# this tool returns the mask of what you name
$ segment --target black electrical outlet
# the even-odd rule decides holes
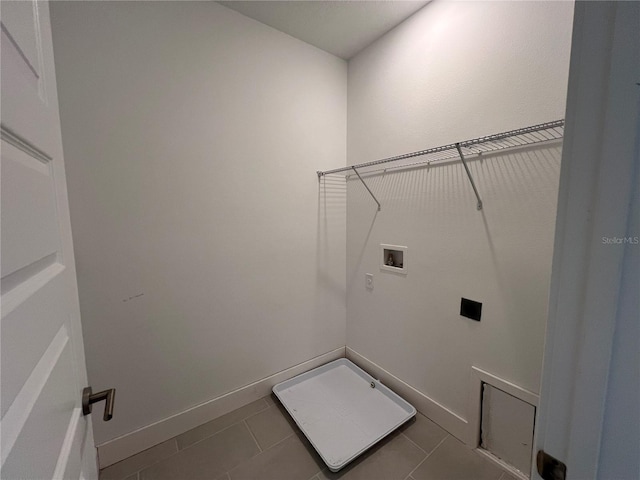
[[[460,315],[471,319],[476,321],[480,321],[482,308],[482,303],[471,300],[462,297],[461,302],[460,311]]]

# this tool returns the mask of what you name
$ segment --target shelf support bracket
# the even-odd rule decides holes
[[[372,197],[378,206],[378,211],[382,210],[381,209],[381,205],[363,179],[355,167],[354,165],[352,168],[366,189]]]
[[[480,197],[474,181],[466,162],[465,158],[460,147],[460,143],[456,143],[455,145],[460,157],[472,187],[474,191],[477,198],[477,210],[482,210],[483,206],[482,201]]]

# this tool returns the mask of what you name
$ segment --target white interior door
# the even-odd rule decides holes
[[[556,230],[541,396],[536,425],[536,451],[543,450],[566,465],[566,478],[570,480],[620,479],[629,480],[640,478],[639,424],[638,327],[639,311],[638,296],[639,256],[638,178],[640,167],[640,2],[576,2]],[[547,478],[565,478],[553,476],[554,464],[550,462]],[[532,479],[541,479],[534,467]]]
[[[63,157],[48,4],[44,2],[3,0],[1,4],[1,253],[1,424],[1,479],[97,478],[96,456],[90,417],[81,415],[81,391],[87,384],[80,320],[76,278]]]

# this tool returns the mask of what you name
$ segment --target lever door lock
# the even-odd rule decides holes
[[[82,402],[82,407],[83,415],[89,415],[92,411],[92,404],[105,400],[105,408],[103,418],[104,421],[108,421],[113,417],[113,413],[115,393],[115,388],[106,390],[93,394],[91,386],[83,389]]]

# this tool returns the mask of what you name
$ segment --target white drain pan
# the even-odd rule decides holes
[[[320,455],[331,471],[336,472],[411,418],[416,414],[415,408],[399,396],[351,362],[343,358],[334,361],[285,381],[273,387],[274,393]]]

